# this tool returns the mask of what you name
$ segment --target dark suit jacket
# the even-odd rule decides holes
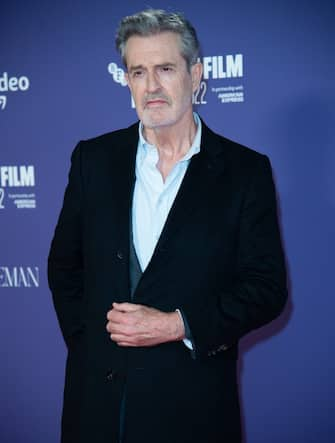
[[[62,429],[62,442],[118,443],[120,402],[126,385],[125,443],[234,443],[240,441],[239,403],[236,375],[237,343],[242,336],[274,319],[282,310],[287,297],[285,267],[277,219],[276,200],[270,165],[267,157],[230,141],[214,133],[203,124],[201,150],[191,161],[151,260],[135,291],[134,302],[171,312],[180,307],[187,319],[195,345],[194,356],[181,341],[151,347],[123,348],[112,342],[106,330],[106,315],[113,301],[129,301],[129,227],[138,133],[137,125],[79,143],[73,154],[69,181],[49,257],[49,282],[61,329],[68,348]]]

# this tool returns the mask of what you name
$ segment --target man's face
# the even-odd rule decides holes
[[[126,76],[136,107],[138,115],[145,127],[154,129],[173,125],[187,115],[192,115],[192,94],[198,87],[202,72],[200,64],[196,64],[191,67],[191,72],[188,72],[185,59],[181,56],[179,44],[180,38],[177,34],[170,32],[164,32],[157,35],[147,37],[133,36],[129,38],[126,44],[126,59],[128,72]]]

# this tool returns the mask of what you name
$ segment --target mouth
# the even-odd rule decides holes
[[[144,104],[144,108],[156,108],[170,104],[170,100],[169,100],[168,96],[167,96],[163,94],[149,94],[145,97]]]
[[[154,99],[146,101],[145,107],[158,107],[167,104],[167,101],[163,99]]]

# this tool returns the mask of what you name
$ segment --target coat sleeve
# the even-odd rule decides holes
[[[84,327],[82,320],[83,290],[83,270],[82,247],[82,195],[81,172],[81,143],[79,143],[73,152],[71,159],[71,166],[68,184],[65,193],[63,204],[55,231],[50,250],[48,260],[48,281],[61,330],[66,344],[69,346],[76,335],[82,331]]]
[[[285,261],[278,222],[276,195],[272,175],[270,162],[266,156],[259,155],[251,169],[250,178],[244,192],[244,198],[238,226],[238,245],[236,270],[231,287],[227,290],[220,290],[212,297],[207,297],[205,305],[181,306],[189,325],[195,346],[195,352],[197,357],[214,355],[236,344],[240,338],[252,330],[261,327],[276,318],[282,311],[287,299],[287,286]]]

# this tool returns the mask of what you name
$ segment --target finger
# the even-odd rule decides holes
[[[119,334],[129,338],[138,334],[137,328],[132,325],[128,324],[125,324],[110,322],[107,326],[107,330],[112,334]]]
[[[120,324],[116,324],[112,322],[108,322],[106,326],[106,330],[111,334],[122,334],[126,335],[125,331],[120,327]]]
[[[112,305],[115,310],[123,312],[132,312],[137,310],[142,306],[137,304],[125,302],[121,303],[117,303],[115,301]]]
[[[107,312],[106,317],[108,320],[112,320],[114,315],[117,313],[120,313],[125,312],[124,310],[119,307],[120,306],[124,303],[113,303],[112,305],[112,309]]]
[[[125,321],[123,320],[126,320],[124,312],[113,309],[107,313],[107,319],[112,322],[115,323],[121,323]]]
[[[124,311],[119,310],[115,309],[111,309],[113,310],[108,311],[106,316],[108,320],[113,321],[116,319],[120,319],[119,320],[123,317],[121,317],[124,312]]]
[[[110,339],[118,344],[121,343],[127,343],[132,345],[136,345],[134,344],[137,343],[128,336],[122,333],[116,332],[118,333],[114,333],[110,334]]]
[[[107,332],[112,333],[122,333],[122,331],[120,329],[120,325],[112,322],[108,322],[106,325],[106,328]]]

